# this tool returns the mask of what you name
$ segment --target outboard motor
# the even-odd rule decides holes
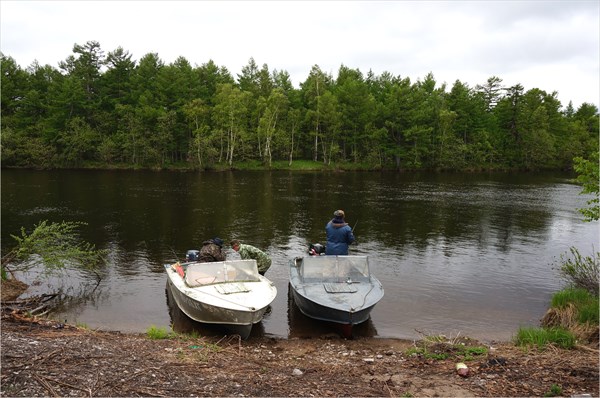
[[[186,261],[189,262],[193,262],[198,261],[199,255],[199,250],[188,250],[186,254]]]
[[[312,256],[314,256],[321,255],[325,253],[325,246],[319,243],[314,243],[316,244],[310,244],[309,247],[308,253]]]

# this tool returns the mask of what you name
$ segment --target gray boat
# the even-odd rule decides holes
[[[367,256],[330,256],[318,256],[297,257],[290,261],[290,286],[294,301],[297,306],[304,315],[318,320],[327,321],[350,326],[362,323],[369,319],[371,311],[384,295],[384,290],[379,280],[370,273],[369,265]]]
[[[244,339],[249,336],[253,325],[261,321],[269,306],[276,297],[277,290],[271,281],[258,273],[257,265],[255,260],[231,260],[229,261],[202,263],[196,262],[168,264],[164,265],[168,277],[168,281],[174,300],[183,313],[192,319],[199,322],[222,325],[228,331],[238,334]]]

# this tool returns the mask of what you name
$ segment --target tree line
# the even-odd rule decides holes
[[[1,54],[2,167],[116,167],[208,169],[214,167],[235,167],[235,162],[258,161],[269,167],[276,161],[291,165],[296,160],[314,160],[328,165],[355,164],[374,169],[434,169],[438,170],[521,169],[570,169],[575,157],[587,158],[598,149],[599,125],[598,107],[585,102],[575,110],[571,102],[564,108],[555,94],[535,88],[526,91],[521,84],[504,88],[501,78],[494,76],[472,88],[457,79],[451,87],[437,83],[432,72],[415,81],[386,72],[376,75],[341,65],[336,78],[314,65],[305,81],[295,89],[286,70],[270,70],[266,64],[259,67],[252,57],[235,79],[227,69],[211,61],[194,67],[183,56],[166,65],[156,53],[148,53],[137,62],[121,47],[105,54],[98,42],[90,41],[82,45],[75,44],[72,52],[57,68],[35,62],[23,70],[12,57]]]

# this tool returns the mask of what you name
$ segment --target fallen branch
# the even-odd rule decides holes
[[[596,349],[591,348],[583,345],[576,345],[576,348],[579,349],[589,351],[597,354],[600,353],[600,351]]]
[[[60,397],[48,382],[36,374],[38,373],[33,373],[33,377],[43,386],[45,390],[49,392],[49,394],[55,397]]]

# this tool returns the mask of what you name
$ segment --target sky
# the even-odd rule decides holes
[[[0,0],[0,51],[25,69],[34,62],[55,67],[71,55],[74,45],[97,41],[105,55],[121,46],[137,61],[149,53],[156,53],[166,65],[183,56],[195,67],[211,61],[226,68],[235,78],[253,57],[259,68],[266,64],[270,70],[287,71],[295,87],[306,80],[313,65],[336,78],[340,66],[381,75],[384,71],[415,82],[432,73],[438,85],[446,84],[448,92],[457,79],[472,88],[493,76],[499,77],[506,88],[520,83],[526,91],[535,88],[556,94],[564,107],[571,101],[575,109],[585,102],[600,106],[600,0],[545,0],[523,1],[512,0],[430,1],[294,1],[290,0],[270,1],[114,1],[66,1]]]

